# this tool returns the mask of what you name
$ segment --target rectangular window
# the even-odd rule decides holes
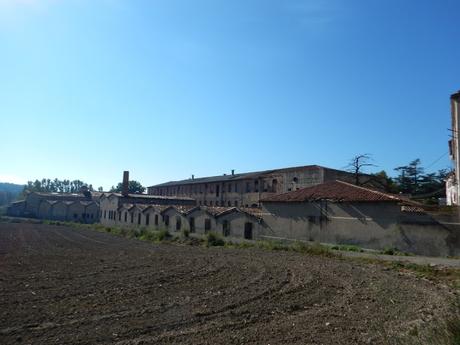
[[[157,213],[154,218],[154,224],[157,225],[158,225],[159,221]]]
[[[181,229],[181,220],[180,216],[177,216],[176,219],[176,231],[180,231]]]
[[[141,223],[141,215],[139,212],[138,217],[138,225],[142,224]]]
[[[106,216],[106,210],[104,210],[104,219],[108,218]],[[75,218],[76,218],[76,217],[75,216]]]
[[[122,214],[120,210],[118,213],[118,220],[121,221],[121,216]]]
[[[150,216],[147,212],[146,217],[146,224],[148,227],[149,223],[149,216]]]
[[[127,214],[128,216],[127,212],[125,212],[124,217],[124,222],[127,222]]]
[[[170,216],[166,215],[164,217],[164,222],[167,227],[169,226],[169,217]]]
[[[207,232],[211,230],[211,219],[207,218],[205,220],[205,232]]]
[[[135,222],[134,221],[134,213],[131,213],[131,223]]]
[[[191,233],[195,232],[195,219],[196,218],[192,217],[189,219],[190,227],[190,231]]]
[[[230,235],[230,222],[228,220],[224,220],[222,226],[223,232],[223,236],[227,237],[228,236]]]

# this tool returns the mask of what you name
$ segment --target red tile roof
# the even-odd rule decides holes
[[[290,192],[276,195],[261,200],[261,202],[304,202],[324,200],[328,200],[334,202],[393,202],[411,204],[418,204],[409,200],[394,194],[385,193],[371,189],[354,185],[343,181],[332,181],[310,187],[305,188]]]

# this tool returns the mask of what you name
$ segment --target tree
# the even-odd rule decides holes
[[[401,166],[394,169],[400,173],[396,180],[399,186],[400,192],[405,193],[412,194],[416,194],[420,192],[420,184],[422,181],[424,170],[421,166],[421,162],[420,159],[416,159],[405,166]]]
[[[354,156],[350,161],[346,168],[347,170],[348,171],[354,174],[355,184],[359,186],[360,184],[361,186],[361,181],[360,177],[363,173],[365,168],[373,166],[373,167],[377,166],[369,162],[373,159],[372,158],[370,154],[361,154]]]
[[[130,180],[128,186],[128,192],[131,193],[142,193],[144,192],[146,188],[142,186],[140,182],[134,180]],[[122,192],[122,184],[121,182],[115,187],[112,186],[110,192],[118,192],[118,193]]]
[[[101,186],[99,187],[98,188],[98,192],[103,192],[103,187]]]
[[[399,192],[399,187],[391,177],[389,177],[385,170],[381,171],[371,175],[375,178],[372,179],[373,184],[378,186],[380,188],[386,192],[395,194]]]
[[[53,192],[64,193],[79,193],[83,186],[87,186],[90,191],[92,190],[92,185],[79,180],[69,181],[71,180],[60,180],[56,178],[54,180],[48,179],[43,178],[42,180],[28,181],[27,185],[24,187],[24,191],[37,192],[45,192],[49,193]]]

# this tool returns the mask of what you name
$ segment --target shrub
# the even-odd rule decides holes
[[[183,229],[182,232],[182,236],[185,238],[189,238],[190,231],[187,229]]]
[[[363,252],[363,249],[358,246],[354,245],[335,245],[330,248],[334,250],[346,251],[359,252]]]
[[[396,250],[395,248],[387,247],[389,248],[385,248],[382,252],[382,254],[389,255],[395,255]]]
[[[225,245],[225,241],[220,237],[220,235],[214,232],[208,232],[206,236],[206,244],[208,247],[211,246],[223,246]]]
[[[169,234],[168,230],[162,230],[156,233],[155,232],[156,237],[156,241],[160,242],[166,239],[171,237],[170,232]]]
[[[290,249],[296,252],[306,253],[308,254],[315,255],[330,256],[334,256],[334,255],[329,247],[322,245],[319,243],[315,243],[312,245],[299,241],[295,241],[290,247]]]
[[[257,243],[257,247],[267,250],[287,250],[288,248],[288,246],[287,246],[281,242],[277,241],[263,240],[265,241],[258,241]]]

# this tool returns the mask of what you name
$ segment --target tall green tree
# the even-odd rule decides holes
[[[142,186],[140,182],[134,180],[130,180],[128,186],[128,192],[131,193],[145,193],[143,192],[147,189],[146,188]],[[112,187],[110,191],[111,192],[118,192],[118,193],[122,192],[122,182],[118,183],[116,187]]]

